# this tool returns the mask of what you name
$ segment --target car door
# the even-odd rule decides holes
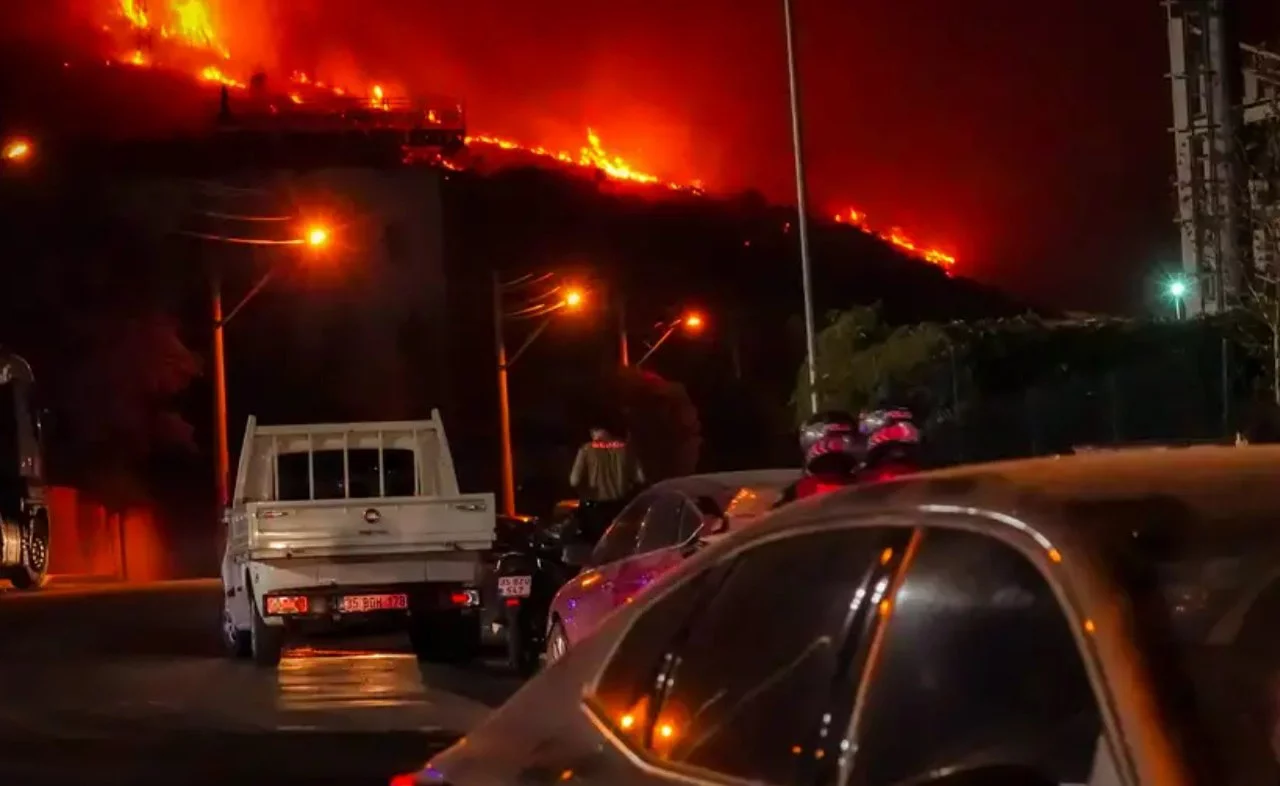
[[[567,597],[560,612],[567,635],[575,642],[590,632],[607,613],[613,609],[616,578],[622,562],[635,552],[640,531],[648,510],[655,500],[655,493],[646,493],[639,496],[623,509],[606,530],[593,551],[587,568],[566,587]]]
[[[589,708],[611,730],[612,738],[668,773],[668,782],[697,782],[820,783],[812,774],[816,751],[832,742],[851,712],[850,693],[833,689],[850,672],[857,673],[867,639],[868,625],[902,558],[911,529],[850,527],[794,532],[753,544],[671,589],[631,625],[588,694]]]
[[[684,494],[674,491],[658,495],[649,508],[642,523],[634,554],[620,561],[614,576],[614,606],[630,602],[643,589],[683,560],[682,546],[696,531],[701,519],[697,510]]]
[[[856,751],[838,781],[859,786],[888,786],[899,783],[950,784],[963,775],[964,783],[1035,783],[1080,784],[1117,783],[1109,746],[1102,743],[1101,715],[1080,647],[1057,595],[1039,569],[1016,548],[990,534],[960,529],[924,528],[898,585],[884,607],[882,629],[872,650],[877,654],[867,673],[874,676],[863,688],[855,726],[841,742],[845,749]]]

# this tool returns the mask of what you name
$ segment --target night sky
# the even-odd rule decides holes
[[[899,225],[923,244],[938,245],[960,257],[959,270],[1060,308],[1138,311],[1151,296],[1153,274],[1174,259],[1168,60],[1163,8],[1154,0],[956,3],[951,0],[797,0],[812,201],[825,213],[855,205],[879,227]],[[610,148],[638,166],[677,179],[700,178],[714,192],[756,187],[777,200],[793,199],[782,14],[778,0],[596,0],[426,2],[413,0],[210,0],[218,29],[237,60],[311,72],[336,83],[371,83],[460,96],[468,103],[470,129],[573,150],[592,126]],[[114,0],[70,0],[82,18],[110,10]],[[49,3],[29,3],[42,17],[26,28],[50,25]],[[1248,39],[1259,40],[1266,21],[1248,17]]]

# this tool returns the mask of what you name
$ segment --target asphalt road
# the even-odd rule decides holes
[[[463,668],[419,665],[399,636],[376,640],[326,642],[288,651],[277,671],[222,657],[217,631],[220,608],[220,586],[211,580],[131,586],[55,586],[34,594],[0,589],[0,784],[73,786],[166,783],[250,786],[256,784],[385,785],[392,774],[417,769],[433,752],[455,740],[518,687],[518,681],[483,663]]]

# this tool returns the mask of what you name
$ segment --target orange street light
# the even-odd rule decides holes
[[[705,318],[698,311],[689,311],[667,325],[665,330],[658,340],[651,345],[647,351],[635,365],[639,367],[671,337],[677,329],[683,327],[687,332],[694,333],[699,332],[705,324]]]
[[[547,328],[559,312],[577,312],[586,304],[588,291],[575,285],[559,285],[541,295],[527,297],[524,306],[512,312],[507,311],[509,293],[545,283],[555,284],[555,274],[525,275],[511,281],[503,281],[495,270],[492,286],[495,348],[497,372],[501,461],[501,493],[500,498],[503,514],[515,515],[515,477],[511,430],[508,385],[508,370]],[[505,340],[506,321],[513,320],[541,320],[512,354],[507,352]],[[563,294],[558,301],[554,299],[558,292]]]
[[[313,225],[307,229],[305,237],[307,245],[316,248],[327,246],[330,240],[330,233],[328,229],[321,225]]]
[[[15,137],[6,140],[0,150],[0,158],[8,162],[19,163],[29,160],[35,151],[32,141],[22,137]]]

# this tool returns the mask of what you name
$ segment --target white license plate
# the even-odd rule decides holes
[[[397,610],[408,609],[407,594],[370,594],[345,596],[340,601],[340,611],[347,613],[354,613],[389,610]]]
[[[527,597],[531,594],[532,582],[532,576],[511,576],[498,578],[498,586],[499,594],[503,597]]]

